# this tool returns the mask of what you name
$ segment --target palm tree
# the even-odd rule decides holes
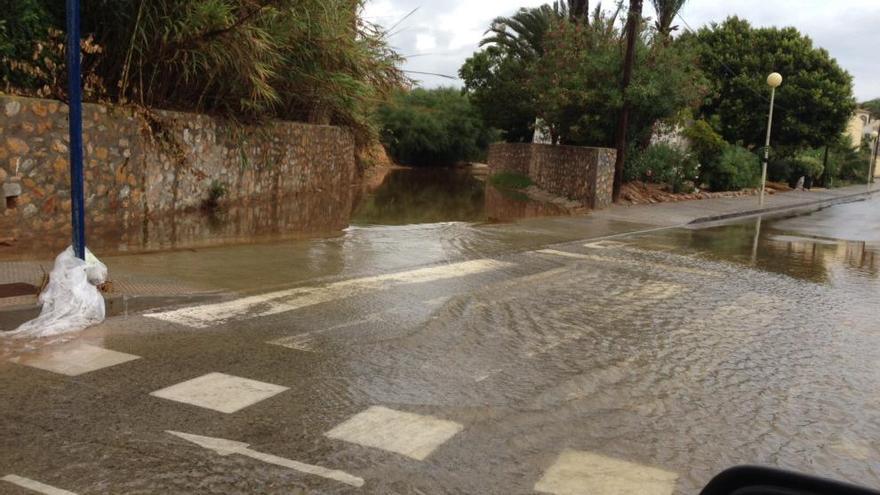
[[[502,48],[510,54],[524,60],[532,60],[540,57],[543,53],[543,42],[546,35],[553,23],[562,17],[558,8],[545,4],[536,8],[521,8],[511,17],[498,17],[493,20],[480,45],[494,44]]]
[[[642,0],[630,0],[626,30],[626,50],[625,54],[621,90],[623,97],[623,106],[620,113],[616,135],[616,141],[617,155],[616,159],[612,198],[614,202],[618,202],[623,181],[626,146],[626,133],[630,108],[630,103],[626,94],[631,81],[634,61],[636,39],[638,35],[640,22],[642,18]]]
[[[668,39],[673,31],[677,30],[679,26],[673,25],[675,18],[687,0],[651,0],[656,12],[657,17],[654,23],[658,33],[664,38]]]
[[[557,0],[551,5],[547,4],[534,8],[520,8],[512,17],[495,17],[486,33],[486,37],[480,42],[480,46],[494,44],[501,47],[523,60],[532,60],[543,55],[543,42],[546,34],[555,22],[565,19],[575,22],[590,23],[589,0],[567,0],[563,2]],[[601,12],[601,4],[596,7],[596,16]]]

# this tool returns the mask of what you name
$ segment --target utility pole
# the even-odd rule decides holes
[[[619,200],[623,177],[627,142],[626,135],[630,105],[626,93],[631,81],[635,54],[635,45],[642,13],[642,0],[630,0],[626,32],[627,42],[621,86],[621,90],[623,98],[623,104],[619,118],[616,135],[616,146],[617,150],[612,199],[615,203]]]
[[[871,154],[871,161],[869,167],[868,188],[874,182],[875,168],[878,155],[878,151],[880,151],[880,133],[880,129],[877,131],[873,132],[872,135],[874,139],[874,146],[873,150]]]
[[[82,131],[82,102],[80,56],[80,0],[66,0],[67,53],[69,121],[69,150],[71,197],[72,243],[75,255],[81,259],[85,260],[85,236],[84,225],[85,221],[84,200],[83,160]]]

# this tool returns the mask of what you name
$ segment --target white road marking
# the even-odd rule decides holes
[[[27,478],[11,474],[9,474],[0,479],[2,480],[33,491],[47,495],[77,495],[76,493],[66,490],[61,489]]]
[[[588,248],[595,249],[600,249],[615,248],[625,246],[626,244],[622,242],[610,240],[599,240],[601,241],[592,242],[584,244],[583,246]]]
[[[343,471],[305,463],[277,456],[256,451],[249,448],[249,444],[241,442],[168,430],[165,432],[214,451],[221,456],[236,454],[248,457],[267,463],[292,469],[304,473],[326,478],[356,487],[361,487],[364,483],[364,479],[349,474]]]
[[[545,254],[577,259],[602,262],[605,263],[614,263],[641,269],[648,268],[654,268],[664,271],[688,273],[713,278],[721,278],[723,274],[677,265],[638,260],[615,258],[604,256],[576,253],[565,251],[550,249],[541,249],[533,252],[540,254]]]
[[[571,258],[595,261],[605,261],[611,258],[602,257],[594,255],[590,255],[570,252],[551,249],[542,249],[535,251],[536,253],[547,254]]]
[[[304,352],[316,352],[314,345],[316,339],[319,335],[346,328],[358,325],[385,321],[395,313],[399,312],[400,308],[394,308],[387,310],[369,313],[362,317],[318,330],[280,338],[265,342],[268,344],[276,345]],[[441,296],[423,302],[420,304],[432,309],[440,306],[451,298],[448,296]]]
[[[215,372],[211,373],[150,393],[152,396],[197,406],[225,413],[233,413],[287,390],[287,387]]]
[[[272,315],[362,294],[399,285],[421,283],[456,278],[499,269],[512,264],[490,259],[481,259],[374,276],[341,281],[318,287],[302,287],[242,298],[230,301],[146,314],[146,316],[192,327],[201,328],[220,323],[245,315],[255,317]]]
[[[267,343],[305,352],[315,352],[313,344],[317,336],[324,333],[361,324],[382,321],[381,316],[386,312],[376,312],[368,314],[364,317],[328,327],[323,329],[281,338],[267,342]]]
[[[670,495],[674,492],[678,474],[648,466],[612,458],[588,452],[566,449],[534,486],[535,491],[557,495],[577,495],[588,493],[595,495]]]
[[[138,359],[138,356],[115,351],[87,344],[77,342],[72,344],[63,345],[56,347],[47,347],[40,349],[37,353],[21,355],[10,359],[11,362],[69,376],[75,376]]]
[[[438,447],[447,441],[463,429],[462,424],[429,416],[399,411],[379,406],[373,406],[359,413],[325,433],[327,437],[396,453],[418,460],[424,460]]]

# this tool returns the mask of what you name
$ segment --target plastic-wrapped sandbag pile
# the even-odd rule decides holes
[[[42,305],[40,316],[25,323],[9,334],[16,337],[43,337],[81,330],[105,320],[105,304],[98,287],[107,280],[107,267],[101,262],[86,248],[85,261],[77,258],[72,247],[68,248],[56,257],[54,266],[49,276],[49,282],[38,298]]]

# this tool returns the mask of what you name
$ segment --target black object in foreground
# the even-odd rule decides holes
[[[755,466],[737,466],[726,470],[714,477],[701,492],[700,495],[880,495],[878,491],[871,489],[817,477],[765,467]]]

